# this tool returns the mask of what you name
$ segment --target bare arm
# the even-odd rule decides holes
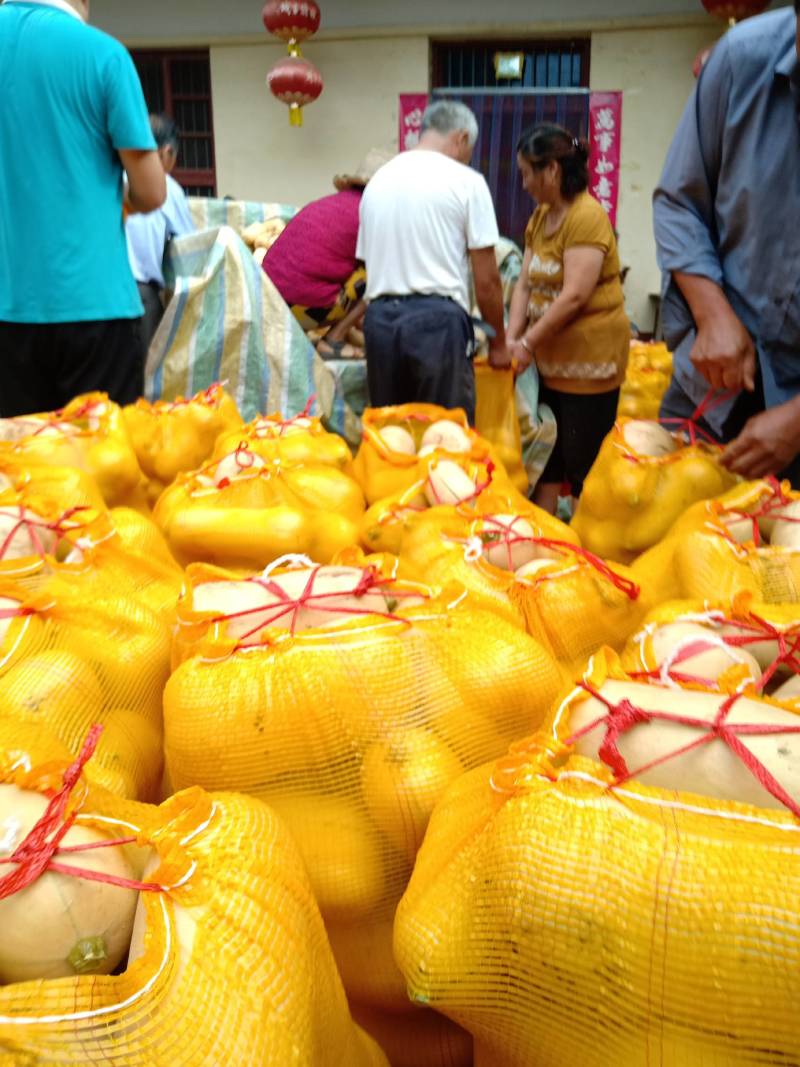
[[[514,289],[510,306],[508,325],[506,331],[507,342],[518,341],[527,325],[528,319],[528,310],[531,290],[529,274],[531,257],[532,253],[530,248],[526,248],[522,265],[521,272]]]
[[[120,149],[119,154],[127,176],[127,186],[125,198],[125,208],[128,213],[148,213],[161,207],[166,199],[166,177],[157,152],[126,149]]]
[[[720,286],[708,277],[675,271],[672,277],[688,304],[697,328],[697,335],[689,357],[693,365],[713,388],[739,391],[743,388],[753,392],[756,363],[755,348],[751,337],[737,316]]]
[[[477,303],[483,318],[495,331],[495,337],[489,340],[489,361],[492,366],[500,368],[510,366],[511,357],[506,348],[505,337],[504,308],[502,287],[493,247],[470,250],[470,255]]]

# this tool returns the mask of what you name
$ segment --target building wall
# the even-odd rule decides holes
[[[691,66],[698,51],[718,37],[718,27],[701,25],[650,32],[638,30],[593,33],[592,38],[591,65],[591,86],[596,90],[623,90],[623,121],[619,229],[621,260],[631,268],[626,283],[626,301],[629,312],[640,328],[649,331],[653,323],[654,305],[650,295],[658,293],[660,286],[652,229],[651,198],[676,126],[694,84]]]
[[[428,83],[428,39],[418,37],[310,42],[304,52],[322,70],[327,87],[315,103],[304,109],[303,129],[289,127],[288,109],[272,97],[265,84],[266,72],[286,50],[275,44],[211,47],[212,90],[219,194],[243,198],[301,204],[332,191],[332,175],[354,169],[370,147],[396,147],[398,95],[402,92],[425,91]]]

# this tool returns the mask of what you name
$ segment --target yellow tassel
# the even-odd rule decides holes
[[[301,127],[303,123],[302,114],[302,108],[296,103],[289,104],[289,111],[290,125],[293,127]]]

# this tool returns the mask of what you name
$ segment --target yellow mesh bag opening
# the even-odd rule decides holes
[[[500,474],[502,462],[488,441],[478,435],[469,425],[462,409],[449,410],[432,404],[406,404],[392,407],[366,409],[362,417],[362,440],[355,457],[353,470],[369,505],[404,492],[425,476],[424,457],[418,455],[424,434],[434,423],[445,420],[455,423],[465,433],[469,451],[462,454],[475,463],[486,463],[491,460]],[[381,431],[389,427],[399,427],[411,435],[415,451],[413,455],[394,450],[381,438]],[[456,458],[461,453],[447,453],[449,458]]]
[[[437,594],[415,583],[394,580],[391,572],[364,565],[356,579],[370,607],[296,633],[276,627],[278,612],[301,610],[297,601],[254,607],[248,596],[296,571],[302,589],[319,569],[307,564],[290,569],[276,567],[252,580],[242,608],[234,599],[225,613],[193,608],[201,586],[236,578],[218,570],[190,566],[178,610],[179,662],[164,693],[166,752],[170,776],[177,789],[189,782],[242,791],[267,800],[286,820],[304,855],[323,915],[331,925],[347,976],[364,956],[366,931],[375,927],[372,962],[363,967],[358,997],[400,1011],[407,1004],[399,983],[384,932],[407,880],[431,810],[446,785],[466,769],[505,749],[510,739],[539,722],[562,685],[560,669],[540,645],[519,629],[494,615],[473,609],[460,586]],[[303,601],[320,611],[325,600]]]
[[[358,524],[364,512],[364,499],[358,484],[340,469],[319,464],[286,468],[279,461],[267,462],[246,448],[239,448],[223,461],[234,475],[220,479],[217,460],[196,471],[181,475],[162,495],[154,511],[154,519],[161,527],[173,556],[184,566],[196,560],[232,567],[259,568],[288,553],[302,553],[327,564],[339,550],[358,541]]]
[[[606,439],[588,476],[572,523],[584,547],[604,559],[630,564],[635,557],[662,540],[675,520],[693,503],[716,496],[733,485],[736,479],[719,464],[721,449],[701,442],[687,446],[678,435],[671,435],[679,447],[672,453],[656,457],[638,455],[624,440],[625,427],[631,420],[620,418]]]
[[[520,428],[515,399],[515,375],[513,369],[501,370],[493,368],[484,360],[475,360],[474,365],[476,397],[475,424],[476,432],[491,444],[495,457],[499,460],[515,488],[522,494],[527,494],[529,487],[528,477],[523,464]]]
[[[458,504],[463,512],[471,511],[484,514],[492,507],[499,513],[529,514],[533,506],[513,485],[503,469],[496,466],[493,460],[478,462],[438,450],[418,459],[417,466],[419,476],[413,484],[391,496],[372,504],[365,513],[360,524],[359,542],[368,551],[387,552],[400,555],[404,538],[420,516],[424,516],[429,508]],[[450,474],[442,477],[440,464],[446,464],[452,473],[454,466],[470,479],[461,486],[447,487],[451,481]],[[559,522],[559,529],[566,529]],[[533,513],[540,514],[538,507]]]
[[[222,435],[215,448],[213,458],[219,459],[236,450],[242,442],[252,451],[267,460],[278,460],[287,467],[305,464],[331,466],[352,475],[353,458],[346,442],[337,434],[326,431],[320,419],[304,412],[291,418],[285,418],[279,414],[257,417],[239,431],[231,431]]]
[[[672,370],[672,356],[664,343],[632,343],[630,350],[626,377],[621,389],[618,413],[620,417],[650,420],[658,419],[661,401],[670,381]]]
[[[791,813],[642,785],[634,779],[616,787],[609,767],[563,748],[572,708],[589,695],[578,689],[560,708],[559,727],[514,747],[507,758],[459,778],[436,809],[395,923],[395,953],[415,1001],[441,1010],[474,1034],[477,1067],[626,1067],[704,1065],[739,1067],[796,1062],[800,1056],[800,1038],[794,1009],[800,989],[800,946],[796,935],[800,874],[793,862],[800,826]],[[592,681],[600,687],[609,676],[624,678],[611,657],[598,656]]]
[[[176,400],[150,402],[142,398],[122,409],[124,420],[141,469],[148,481],[147,492],[150,503],[154,504],[162,490],[174,481],[179,473],[195,469],[208,460],[220,435],[242,426],[243,421],[234,400],[218,382],[188,399],[179,396]]]
[[[194,787],[157,807],[118,799],[91,782],[91,759],[69,802],[77,813],[75,825],[98,829],[111,841],[134,838],[137,849],[129,854],[142,888],[128,966],[118,974],[85,976],[0,985],[0,1064],[4,1067],[98,1063],[129,1067],[253,1067],[284,1067],[291,1062],[324,1066],[388,1067],[383,1053],[352,1021],[321,920],[297,849],[277,817],[258,800],[230,794],[211,796]],[[49,762],[31,768],[31,753],[24,753],[27,769],[20,766],[19,743],[9,738],[0,721],[0,780],[37,793],[60,788],[66,768],[60,752],[36,753]]]
[[[58,411],[3,420],[1,429],[10,445],[12,456],[22,462],[42,462],[57,466],[76,467],[93,476],[108,507],[138,502],[137,492],[142,475],[120,408],[103,393],[90,393],[77,397]]]
[[[418,514],[405,524],[401,545],[400,573],[407,577],[437,585],[459,582],[468,590],[472,601],[483,610],[495,611],[514,624],[525,626],[524,610],[511,598],[510,591],[514,583],[514,571],[494,564],[483,551],[488,546],[492,551],[492,558],[505,564],[504,553],[508,553],[508,563],[528,542],[519,531],[521,519],[531,527],[534,542],[539,539],[578,546],[578,538],[572,529],[551,515],[529,502],[507,514],[508,501],[497,497],[490,488],[473,502],[455,507],[434,507]],[[531,548],[531,554],[546,557],[557,554],[543,546]]]

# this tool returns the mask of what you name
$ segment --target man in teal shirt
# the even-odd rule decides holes
[[[165,180],[152,135],[141,85],[130,55],[118,41],[87,25],[89,0],[6,0],[0,7],[0,336],[0,416],[59,408],[78,393],[101,389],[122,404],[141,396],[143,385],[142,347],[139,332],[143,309],[128,261],[123,218],[123,201],[127,211],[151,211],[161,206],[166,194]]]

